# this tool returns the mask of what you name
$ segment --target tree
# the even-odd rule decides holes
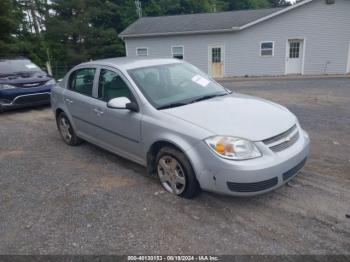
[[[124,56],[124,46],[122,41],[118,37],[118,33],[129,23],[127,13],[131,12],[131,8],[130,1],[119,1],[97,0],[53,0],[51,7],[55,15],[50,16],[46,24],[47,31],[45,35],[45,38],[50,48],[52,57],[56,64],[60,66],[70,67],[84,61],[109,57]],[[129,16],[136,20],[136,14]]]
[[[245,1],[239,0],[241,1],[234,0],[230,0],[228,6],[229,10],[233,10],[250,9],[257,9],[270,7],[268,0],[243,0]]]
[[[52,59],[57,66],[62,67],[63,72],[75,64],[92,59],[121,56],[125,55],[124,42],[117,36],[121,31],[137,19],[136,10],[134,0],[0,0],[0,56],[14,55],[27,56],[39,65],[44,65],[48,58],[48,50]],[[285,0],[141,0],[144,16],[154,16],[226,11],[232,10],[265,8],[289,5]]]
[[[291,5],[290,2],[289,2],[285,0],[268,0],[271,6],[274,7],[288,6]]]
[[[14,53],[16,39],[16,35],[18,35],[21,22],[23,18],[22,12],[21,12],[20,8],[15,1],[11,0],[1,0],[0,3],[0,56],[6,56],[13,55]]]

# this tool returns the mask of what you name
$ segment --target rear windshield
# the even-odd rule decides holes
[[[26,72],[41,71],[41,69],[36,65],[29,60],[27,59],[22,59],[6,60],[0,59],[0,74],[8,74],[22,72]]]

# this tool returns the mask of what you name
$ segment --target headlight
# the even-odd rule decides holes
[[[11,89],[17,88],[16,87],[11,85],[5,84],[0,84],[0,90]]]
[[[56,84],[56,83],[55,79],[52,79],[47,82],[46,83],[47,85],[51,85]]]
[[[262,155],[256,146],[251,142],[247,140],[239,138],[223,136],[214,136],[216,137],[211,137],[205,140],[205,141],[212,151],[213,150],[219,156],[227,159],[236,160],[243,160],[256,158],[262,156]]]

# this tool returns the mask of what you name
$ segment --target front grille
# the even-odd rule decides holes
[[[285,181],[291,178],[298,173],[299,170],[305,165],[307,158],[306,158],[303,160],[297,165],[293,168],[283,174],[283,180]]]
[[[297,129],[297,125],[294,125],[293,127],[282,133],[271,138],[264,140],[263,139],[263,143],[267,145],[272,151],[276,152],[280,152],[288,148],[297,142],[299,138],[299,132]]]
[[[293,131],[297,129],[297,126],[295,125],[286,131],[282,133],[271,138],[267,139],[263,141],[266,144],[271,144],[280,140],[286,137],[292,133]]]
[[[273,187],[277,185],[278,183],[278,178],[276,177],[271,179],[258,182],[250,183],[241,183],[227,182],[227,185],[230,190],[234,192],[246,193],[251,192],[257,192],[265,190]]]
[[[284,150],[293,145],[299,138],[299,132],[298,132],[289,139],[281,143],[274,146],[271,146],[270,149],[275,152],[279,152]]]
[[[28,83],[14,84],[14,86],[22,88],[31,88],[41,86],[47,82],[48,81],[46,81],[42,82]]]
[[[38,93],[36,94],[24,95],[16,97],[13,102],[13,104],[22,104],[39,103],[48,103],[50,100],[50,94],[48,93]]]

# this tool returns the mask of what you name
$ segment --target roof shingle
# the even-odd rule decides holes
[[[183,15],[164,16],[154,17],[142,17],[129,26],[122,32],[120,34],[121,37],[143,35],[150,35],[176,33],[201,32],[210,31],[220,31],[231,30],[234,28],[238,28],[282,10],[284,8],[272,8],[268,9],[246,10],[213,13],[206,13]]]

